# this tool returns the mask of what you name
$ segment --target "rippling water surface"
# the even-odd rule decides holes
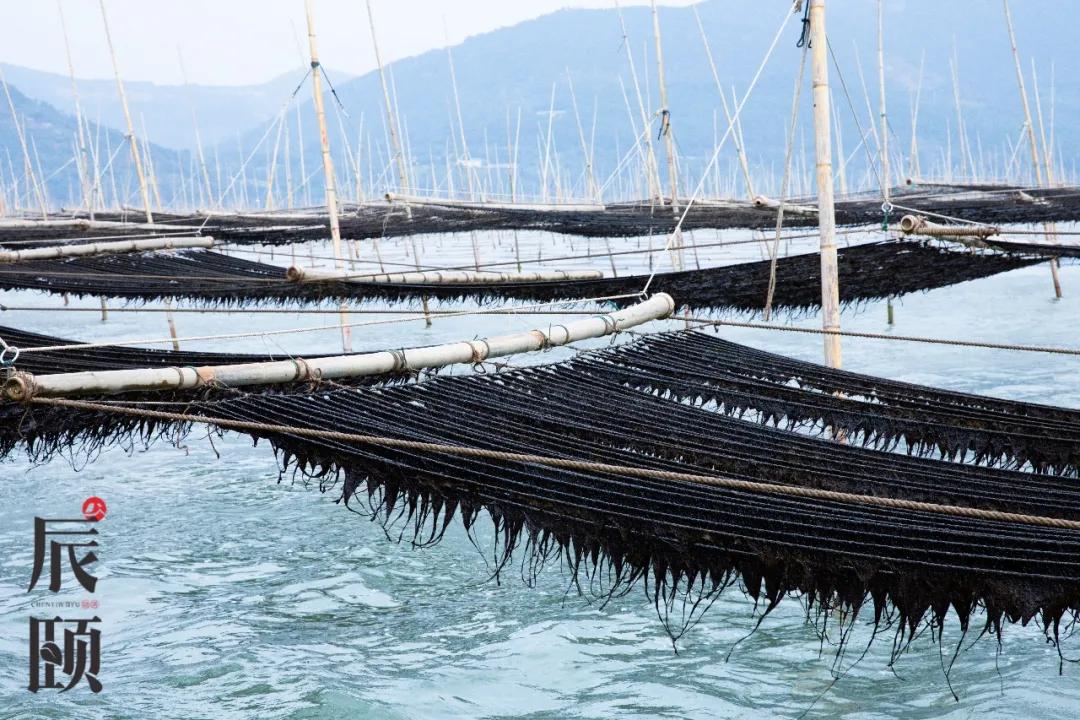
[[[108,451],[88,465],[58,460],[34,468],[19,457],[0,466],[0,717],[170,718],[503,717],[794,717],[889,718],[1075,718],[1080,715],[1080,667],[1068,664],[1059,677],[1057,653],[1035,628],[1008,627],[1001,649],[988,638],[960,656],[947,684],[938,647],[924,637],[889,671],[889,641],[879,642],[829,690],[834,652],[821,646],[797,601],[787,601],[741,644],[755,622],[752,606],[735,591],[720,599],[674,651],[650,603],[638,592],[600,608],[567,591],[567,577],[556,568],[547,570],[534,589],[509,576],[501,585],[489,580],[485,561],[457,526],[434,548],[419,550],[390,542],[379,527],[343,509],[316,488],[280,481],[269,449],[234,436],[216,444],[220,459],[202,437],[193,434],[182,449],[160,444],[147,451]],[[104,692],[95,697],[83,687],[64,695],[27,693],[27,619],[47,592],[26,593],[32,562],[33,516],[71,515],[90,493],[108,500],[99,564]],[[893,332],[1040,344],[1080,345],[1080,267],[1062,269],[1066,300],[1052,301],[1048,269],[1043,265],[902,300]],[[845,367],[902,379],[1018,399],[1080,407],[1080,361],[1069,357],[852,340],[845,342]],[[75,329],[67,316],[8,312],[2,322],[67,336],[129,337],[146,332],[147,319],[118,315],[103,328],[91,321]],[[478,332],[477,322],[442,321],[424,333],[391,326],[358,333],[358,345],[374,347],[458,338]],[[816,361],[820,355],[819,337],[724,329],[729,338]],[[886,332],[883,303],[844,314],[847,328]],[[181,316],[186,334],[222,331],[220,316]],[[478,330],[486,334],[522,324],[499,318],[484,320]],[[842,667],[850,668],[870,636],[864,627]],[[334,348],[326,336],[311,339],[303,351]],[[264,341],[247,340],[226,349],[266,350]],[[317,319],[292,317],[292,324],[318,324]],[[1080,643],[1073,641],[1065,652],[1080,656]],[[958,639],[955,627],[946,633],[946,645]],[[60,597],[79,600],[83,595],[70,590]]]

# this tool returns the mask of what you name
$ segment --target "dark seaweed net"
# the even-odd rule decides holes
[[[648,276],[629,276],[593,280],[498,283],[421,284],[325,281],[296,283],[285,280],[283,268],[206,251],[188,251],[171,254],[135,254],[24,263],[0,268],[0,289],[32,289],[77,296],[94,295],[143,301],[168,298],[183,298],[210,305],[236,305],[256,302],[285,304],[339,300],[414,301],[423,297],[452,301],[470,298],[485,301],[508,299],[539,302],[604,297],[639,293],[645,286]],[[903,241],[874,243],[843,248],[838,253],[841,302],[855,303],[941,287],[1026,266],[1040,260],[997,253],[974,253]],[[769,281],[769,261],[762,261],[697,270],[656,274],[649,290],[667,292],[682,306],[755,311],[763,309]],[[820,257],[815,253],[779,259],[774,307],[803,312],[820,306]],[[633,296],[616,302],[623,305],[637,302]]]
[[[1080,532],[1027,525],[725,489],[714,486],[563,469],[259,432],[274,447],[283,468],[337,489],[345,505],[380,521],[391,536],[423,546],[437,542],[454,518],[472,533],[483,516],[494,527],[494,574],[519,573],[529,583],[547,563],[562,564],[582,592],[605,600],[642,586],[675,638],[725,589],[736,585],[769,612],[786,597],[797,596],[821,623],[836,609],[872,622],[876,633],[892,633],[894,661],[926,626],[937,639],[949,613],[954,611],[962,629],[999,636],[1005,624],[1036,622],[1053,644],[1070,633],[1080,608]],[[647,379],[633,383],[644,342],[582,356],[572,362],[484,375],[438,378],[405,386],[323,390],[299,395],[250,394],[210,401],[189,398],[188,410],[221,418],[314,428],[748,479],[1080,520],[1080,492],[1076,478],[904,455],[819,438],[734,418],[711,407],[709,383],[691,400],[684,370],[647,369]],[[138,420],[105,413],[7,405],[0,435],[3,453],[22,443],[38,459],[78,447],[91,453],[109,444],[179,438],[183,424]],[[1029,421],[1069,412],[925,389],[910,395],[924,403],[1007,414],[1024,409]],[[703,336],[683,333],[670,337],[665,352],[694,355]],[[882,389],[907,387],[882,381]],[[649,391],[666,384],[680,390]]]
[[[677,217],[670,206],[629,202],[609,204],[602,209],[537,210],[526,207],[481,207],[465,204],[411,204],[408,213],[402,205],[345,205],[340,223],[343,237],[351,239],[488,230],[534,230],[593,237],[628,237],[667,234],[674,230]],[[930,215],[939,214],[990,225],[1080,220],[1080,188],[965,187],[936,185],[893,189],[890,194],[893,201]],[[328,222],[321,208],[289,213],[194,214],[154,213],[158,224],[201,228],[202,233],[235,243],[278,244],[324,239],[329,235]],[[777,210],[737,201],[694,203],[682,224],[683,230],[739,228],[769,229],[775,226]],[[116,235],[125,231],[116,227],[84,228],[32,227],[2,228],[0,242],[25,242],[39,240],[51,245],[64,239]],[[835,208],[837,223],[844,225],[879,224],[883,218],[881,196],[871,193],[838,200]],[[131,234],[145,233],[140,213],[97,212],[96,219],[133,223]],[[786,213],[785,226],[817,226],[817,214]],[[795,204],[814,203],[796,200]]]

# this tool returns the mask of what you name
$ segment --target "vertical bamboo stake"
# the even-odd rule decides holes
[[[553,83],[548,115],[548,123],[541,167],[542,200],[545,204],[548,200],[548,179],[550,171],[550,161],[553,125],[556,84]]]
[[[371,1],[367,0],[366,4],[372,40],[372,45],[376,60],[387,118],[387,122],[392,150],[397,167],[399,182],[399,192],[403,194],[409,193],[411,187],[404,155],[398,135],[397,122],[392,104],[378,45]]]
[[[599,188],[594,177],[591,153],[585,137],[578,106],[569,69],[566,68],[567,79],[577,128],[585,165],[587,193],[596,203],[601,203]]]
[[[883,203],[888,205],[890,200],[890,190],[891,184],[889,154],[887,109],[885,89],[884,40],[884,0],[878,0],[878,62],[879,102],[881,134],[880,159],[882,170],[882,189]],[[894,309],[891,295],[887,300],[887,324],[891,326],[894,322]]]
[[[278,119],[278,125],[273,149],[268,169],[267,180],[267,190],[264,205],[266,210],[274,210],[273,189],[277,171],[277,162],[284,129],[285,113],[283,112]]]
[[[921,57],[919,77],[914,98],[911,117],[911,141],[909,153],[909,175],[913,178],[918,178],[921,174],[921,169],[919,163],[919,153],[917,139],[917,127],[920,103],[921,101],[921,92],[925,59],[925,51]]]
[[[286,208],[291,211],[294,207],[294,199],[292,179],[292,164],[290,140],[290,134],[287,128],[284,138],[284,170],[286,190]]]
[[[91,220],[94,220],[94,211],[92,191],[89,179],[89,169],[88,156],[84,126],[82,120],[82,110],[70,47],[69,37],[62,5],[62,0],[57,0],[57,6],[64,38],[66,57],[72,89],[78,132],[77,136],[80,161],[79,169],[83,195],[83,202]]]
[[[395,103],[392,102],[379,50],[371,1],[367,0],[366,5],[374,52],[377,65],[387,118],[387,124],[392,153],[396,162],[400,193],[407,194],[411,192],[411,188],[405,154],[399,136],[399,129],[395,111]],[[421,268],[419,254],[415,237],[409,236],[415,266],[418,272]],[[427,298],[422,296],[422,304],[426,327],[432,325]],[[407,218],[412,219],[412,211],[407,203],[405,207]],[[357,168],[357,178],[359,173]]]
[[[321,83],[320,63],[318,57],[316,37],[313,23],[312,0],[305,0],[305,6],[310,50],[313,97],[319,129],[323,164],[326,201],[336,268],[340,270],[344,267],[342,255],[342,244],[333,167],[327,130]],[[342,343],[345,352],[351,352],[351,332],[347,322],[347,306],[343,303],[340,307],[340,316]]]
[[[646,156],[645,174],[649,191],[650,200],[662,201],[662,187],[659,175],[659,170],[654,151],[649,117],[647,112],[633,58],[633,52],[630,44],[624,19],[617,1],[616,3],[623,39],[623,44],[626,50],[630,74],[633,82],[642,124],[642,136],[645,140]]]
[[[836,112],[835,103],[832,99],[830,94],[830,107],[832,115],[834,129],[836,136],[836,146],[838,158],[837,177],[841,196],[848,195],[848,188],[846,174],[846,159],[842,135],[842,124],[840,120],[840,113]]]
[[[884,41],[884,0],[878,0],[877,6],[878,32],[878,44],[877,48],[878,56],[879,104],[881,141],[880,146],[880,159],[882,170],[882,187],[883,201],[887,203],[889,199],[891,182],[890,175],[887,110],[885,88]]]
[[[809,13],[811,40],[816,168],[820,241],[823,329],[828,333],[824,337],[825,362],[829,367],[840,368],[842,364],[840,336],[836,334],[840,329],[840,315],[837,252],[835,242],[835,219],[830,134],[830,118],[827,54],[827,38],[825,26],[825,0],[810,0]]]
[[[140,113],[140,123],[143,133],[143,151],[144,151],[149,183],[155,202],[158,207],[162,207],[162,202],[154,165],[152,155],[152,148],[146,127],[144,115]]]
[[[733,119],[726,99],[726,95],[721,83],[705,30],[696,5],[692,9],[704,46],[709,66],[721,100],[721,105],[727,122],[729,126],[733,125]],[[748,161],[742,139],[733,135],[737,155],[747,191],[747,197],[752,200],[756,196],[749,169]]]
[[[460,99],[456,79],[456,75],[451,48],[448,43],[447,49],[449,69],[458,128],[460,136],[462,158],[465,168],[465,173],[469,192],[470,200],[475,200],[475,190],[471,163],[461,109]]]
[[[1038,145],[1029,104],[1014,31],[1008,0],[1003,0],[1004,9],[1010,44],[1017,76],[1017,80],[1019,89],[1036,181],[1039,187],[1043,187],[1043,176],[1040,166]],[[1062,292],[1056,259],[1051,259],[1050,265],[1053,284],[1056,298],[1062,298]]]
[[[123,83],[120,75],[116,56],[110,33],[105,6],[105,0],[99,0],[108,48],[110,53],[118,90],[127,130],[127,135],[140,189],[140,193],[144,206],[147,223],[153,223],[153,218],[149,192],[138,147],[138,143],[128,105]]]
[[[204,185],[209,209],[215,205],[210,176],[203,148],[195,106],[189,93],[189,98],[197,156]],[[181,48],[177,45],[177,51],[183,82],[186,90],[190,87]]]
[[[661,131],[665,139],[665,148],[672,209],[677,215],[679,208],[677,174],[674,144],[671,128],[670,110],[668,103],[661,35],[656,2],[652,0],[651,5],[654,38],[658,75],[658,84],[662,116]],[[681,270],[681,258],[682,252],[680,248],[679,254]]]
[[[19,121],[10,90],[2,71],[0,69],[0,83],[3,87],[12,117],[13,125],[23,154],[25,170],[28,184],[33,186],[43,219],[48,220],[48,210],[43,191],[36,178],[30,158],[29,149],[26,142],[24,129]]]

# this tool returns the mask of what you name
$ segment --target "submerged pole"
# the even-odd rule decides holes
[[[829,367],[838,368],[842,366],[841,342],[838,333],[840,329],[840,312],[837,251],[835,241],[835,216],[833,190],[833,175],[831,155],[830,116],[827,53],[827,39],[825,27],[825,0],[810,0],[809,11],[811,49],[816,168],[820,240],[822,311],[825,362]]]
[[[321,67],[318,57],[316,37],[314,27],[311,0],[306,0],[305,5],[310,51],[313,97],[319,129],[324,173],[325,194],[336,269],[343,269],[342,244],[333,165],[330,150],[321,83]],[[347,307],[342,303],[340,310],[341,331],[343,348],[346,352],[351,351],[351,331],[347,323]]]
[[[138,181],[147,223],[153,223],[153,219],[149,191],[138,146],[138,142],[130,113],[122,80],[120,73],[108,23],[105,5],[105,0],[99,0],[105,32],[106,39],[116,79],[118,91],[127,131],[127,136]]]

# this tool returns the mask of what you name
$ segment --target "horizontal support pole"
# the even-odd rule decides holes
[[[934,237],[968,237],[985,238],[998,235],[1000,231],[998,227],[983,225],[944,225],[931,222],[921,215],[904,215],[899,225],[903,233],[910,235],[920,235]]]
[[[447,284],[524,283],[550,281],[603,279],[603,273],[598,270],[552,270],[528,272],[511,272],[452,270],[391,273],[359,273],[340,270],[316,269],[293,266],[286,271],[286,279],[295,282],[323,282],[330,281],[368,283],[407,284]]]
[[[159,390],[184,390],[216,385],[238,387],[372,376],[465,363],[479,363],[489,359],[544,349],[607,335],[670,316],[675,308],[675,301],[667,293],[657,293],[644,301],[610,313],[530,331],[484,339],[392,351],[334,356],[309,360],[298,358],[293,360],[196,367],[178,367],[79,372],[36,376],[16,370],[2,387],[4,400],[23,402],[35,397],[59,397]]]
[[[0,263],[13,263],[74,257],[141,252],[146,251],[197,248],[212,248],[215,240],[210,237],[162,237],[153,238],[92,243],[83,243],[31,248],[22,250],[0,250]]]

